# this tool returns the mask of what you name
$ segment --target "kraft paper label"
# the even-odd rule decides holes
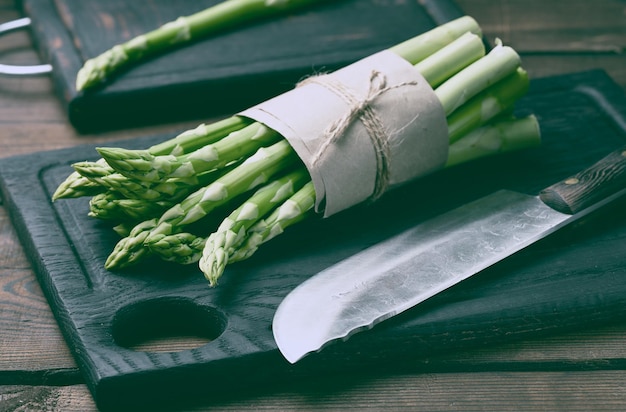
[[[432,88],[410,63],[390,51],[383,51],[332,73],[307,78],[294,89],[239,113],[275,130],[287,139],[307,167],[315,186],[316,196],[316,210],[326,217],[367,200],[375,199],[389,189],[442,168],[448,156],[448,129],[444,111]]]

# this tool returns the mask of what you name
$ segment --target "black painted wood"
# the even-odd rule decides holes
[[[604,72],[596,71],[532,81],[530,94],[520,102],[519,114],[536,113],[544,134],[543,147],[442,171],[391,193],[373,205],[358,207],[328,219],[310,221],[273,240],[249,260],[228,268],[219,287],[211,289],[195,266],[182,268],[154,261],[126,273],[109,273],[102,267],[117,238],[106,225],[87,217],[88,199],[49,201],[52,192],[70,171],[69,163],[97,157],[92,145],[0,160],[0,183],[4,202],[66,339],[101,410],[160,405],[200,398],[204,401],[261,389],[271,390],[292,380],[338,372],[396,372],[421,366],[428,357],[446,352],[615,321],[626,315],[626,223],[623,200],[601,210],[399,316],[290,366],[279,354],[271,335],[271,319],[282,298],[303,280],[335,262],[441,212],[501,188],[537,193],[543,188],[592,164],[626,142],[626,95]],[[176,325],[176,333],[204,334],[214,340],[198,348],[171,353],[147,353],[126,348],[139,336]],[[142,148],[170,136],[150,136],[119,143],[127,147]]]
[[[85,132],[172,120],[202,118],[238,111],[292,88],[297,81],[313,72],[332,70],[393,45],[451,19],[461,16],[461,12],[452,0],[405,1],[337,0],[295,11],[284,17],[267,19],[224,32],[156,57],[115,77],[112,82],[95,92],[77,93],[74,86],[76,74],[85,60],[135,36],[154,29],[167,22],[203,9],[222,0],[152,0],[132,1],[118,0],[96,1],[74,0],[21,0],[23,10],[33,21],[33,36],[43,59],[54,66],[54,80],[59,96],[66,105],[70,121],[79,130]]]

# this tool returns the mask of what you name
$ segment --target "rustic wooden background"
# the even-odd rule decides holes
[[[580,332],[453,354],[430,360],[424,371],[411,370],[392,375],[319,380],[293,385],[281,391],[248,396],[244,399],[224,401],[206,408],[216,410],[411,409],[416,410],[626,410],[626,323],[618,322],[614,326],[598,328],[591,325]],[[43,410],[90,411],[96,408],[51,314],[5,209],[0,206],[0,411],[34,411]],[[524,66],[533,78],[596,68],[604,68],[622,87],[626,88],[626,0],[456,0],[460,7],[479,20],[488,38],[499,37],[522,54]],[[176,132],[195,126],[199,121],[193,121],[79,136],[69,124],[47,77],[21,79],[0,77],[0,157],[72,146],[89,142],[111,142],[128,137],[163,132]],[[26,32],[17,32],[0,40],[0,63],[37,63],[37,56]],[[0,22],[21,17],[14,0],[0,0]],[[157,343],[173,349],[190,343],[174,341]]]

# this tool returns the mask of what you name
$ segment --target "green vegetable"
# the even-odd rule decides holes
[[[177,232],[179,228],[194,222],[204,217],[214,209],[237,196],[266,182],[273,176],[282,171],[290,168],[296,164],[298,159],[290,145],[283,140],[266,148],[261,148],[252,156],[239,166],[209,185],[193,193],[178,204],[166,211],[161,217],[156,228],[152,231],[151,235],[166,234]],[[150,242],[150,236],[146,241]]]
[[[535,116],[531,115],[520,119],[510,118],[495,122],[473,130],[464,137],[456,142],[450,145],[448,159],[446,167],[448,167],[471,161],[479,158],[511,152],[534,146],[540,144],[540,133],[539,124]]]
[[[122,237],[105,263],[106,269],[115,270],[134,265],[148,256],[158,256],[165,260],[184,264],[197,263],[211,286],[216,285],[227,265],[250,257],[264,244],[291,226],[314,215],[315,191],[307,170],[286,140],[275,131],[257,122],[234,116],[209,125],[201,125],[172,139],[146,149],[98,148],[102,160],[73,164],[75,171],[59,187],[52,199],[82,195],[92,196],[89,215],[117,223],[113,228]],[[449,155],[446,167],[537,145],[540,139],[539,123],[533,115],[518,120],[512,114],[515,103],[528,91],[529,79],[515,50],[499,43],[486,54],[480,28],[474,19],[465,16],[409,40],[389,49],[410,62],[432,86],[446,114],[449,140]]]
[[[435,88],[463,69],[468,65],[483,57],[485,53],[485,48],[481,38],[477,35],[468,31],[460,37],[436,52],[417,63],[415,67],[420,74],[427,80],[431,87]]]
[[[302,188],[273,211],[270,216],[259,220],[248,228],[254,219],[238,222],[245,226],[245,234],[241,229],[233,230],[234,223],[241,212],[243,205],[232,213],[210,237],[229,239],[229,249],[227,253],[222,250],[216,251],[215,242],[208,242],[204,237],[185,232],[165,236],[150,245],[150,249],[164,259],[182,264],[189,264],[198,262],[204,253],[207,261],[215,261],[215,264],[201,263],[203,272],[212,285],[216,284],[228,263],[234,263],[248,258],[254,254],[260,246],[282,233],[290,226],[314,215],[313,210],[315,195],[313,184],[309,181]],[[523,149],[527,147],[539,144],[539,124],[534,116],[530,115],[521,119],[505,119],[474,130],[458,143],[451,144],[449,159],[446,165],[448,167],[485,157]],[[252,201],[248,200],[244,205]]]
[[[100,177],[101,174],[89,172],[89,177],[76,171],[68,176],[57,188],[52,196],[52,200],[55,200],[65,198],[75,198],[94,195],[102,192],[106,190],[100,183],[89,178],[95,176]],[[108,173],[114,173],[113,169],[102,159],[100,159],[96,162],[91,162],[96,170],[108,169]]]
[[[137,259],[123,259],[122,255],[126,253],[133,255],[139,254],[138,249],[149,249],[151,244],[158,242],[165,236],[182,232],[184,227],[203,218],[212,211],[229,202],[238,196],[265,183],[273,176],[298,164],[298,157],[286,140],[281,140],[273,145],[259,150],[240,165],[208,185],[201,188],[187,197],[179,203],[164,212],[154,224],[150,223],[144,224],[141,230],[136,231],[127,237],[122,244],[115,248],[117,257],[104,265],[109,269],[121,268]],[[135,236],[137,240],[128,239]]]
[[[150,151],[134,150],[119,148],[97,148],[100,155],[115,169],[128,178],[135,179],[146,182],[160,182],[168,178],[189,178],[208,171],[223,167],[235,161],[246,158],[260,148],[276,142],[281,139],[281,135],[261,124],[255,122],[241,129],[232,132],[217,141],[199,148],[193,152],[177,156],[173,155],[165,155],[155,156]]]
[[[184,265],[198,262],[203,252],[206,242],[206,238],[187,232],[182,232],[164,236],[157,241],[153,241],[149,246],[149,250],[160,257],[164,260]]]
[[[251,228],[247,238],[231,257],[230,261],[235,262],[243,260],[248,258],[254,254],[260,245],[283,233],[285,229],[305,219],[312,214],[315,201],[315,190],[312,182],[309,182],[282,204],[267,218],[259,222]],[[215,284],[221,273],[204,273],[208,278],[213,280],[212,284]]]
[[[128,220],[137,222],[144,220],[148,217],[158,217],[166,210],[173,205],[173,202],[163,201],[145,201],[141,199],[136,199],[123,197],[113,191],[96,194],[90,199],[90,209],[89,216],[105,220],[120,221],[126,221]]]
[[[285,12],[324,0],[227,0],[206,9],[185,17],[180,17],[174,21],[169,22],[154,30],[133,38],[126,42],[115,46],[99,55],[86,61],[77,74],[76,87],[78,91],[85,90],[97,86],[118,72],[150,56],[190,42],[218,31],[231,28],[249,21]]]
[[[222,275],[230,257],[248,237],[248,230],[253,225],[281,204],[309,180],[308,174],[304,168],[298,168],[297,170],[280,178],[261,188],[239,207],[233,211],[207,239],[199,265],[211,285],[215,285],[218,278],[209,276],[213,274]]]
[[[460,139],[476,128],[490,121],[501,114],[512,110],[516,101],[527,93],[529,85],[529,79],[525,70],[518,68],[515,72],[488,88],[471,99],[458,109],[448,116],[448,132],[450,144]]]
[[[436,94],[443,106],[445,114],[449,115],[473,97],[493,84],[512,74],[519,68],[521,63],[519,55],[510,47],[499,44],[486,55],[473,63],[448,79],[435,89]]]
[[[133,265],[141,260],[150,254],[149,249],[143,246],[143,242],[152,229],[157,226],[158,218],[153,218],[142,222],[133,227],[127,237],[125,237],[117,243],[105,262],[105,268],[121,268]]]
[[[389,48],[389,50],[401,56],[410,63],[415,65],[460,37],[469,32],[479,36],[482,36],[482,31],[476,20],[469,16],[464,16],[447,23],[439,26]]]
[[[248,125],[252,121],[238,116],[234,116],[208,125],[201,124],[195,128],[183,132],[173,138],[150,147],[146,151],[154,155],[182,155],[196,150],[221,139],[225,136]],[[99,159],[94,166],[89,164],[92,162],[82,162],[75,165],[84,167],[85,177],[77,172],[72,173],[58,187],[52,197],[53,200],[65,198],[75,198],[100,193],[108,188],[87,177],[88,176],[100,178],[107,174],[103,172],[106,168],[110,174],[115,172],[104,159]],[[88,167],[92,166],[100,171],[94,174]]]

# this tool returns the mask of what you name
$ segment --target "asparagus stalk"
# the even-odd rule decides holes
[[[81,176],[78,172],[74,171],[58,186],[52,196],[52,202],[59,199],[76,198],[88,196],[93,196],[105,192],[106,188],[91,180],[85,177]]]
[[[165,201],[180,200],[199,188],[212,182],[236,166],[237,162],[230,165],[221,169],[217,169],[184,178],[170,178],[160,182],[149,183],[137,180],[130,179],[118,173],[113,173],[100,177],[91,175],[88,179],[92,180],[101,186],[130,199],[146,201]],[[90,175],[89,169],[89,165],[76,164],[75,168],[86,175]]]
[[[193,129],[186,130],[173,138],[154,145],[147,149],[152,155],[181,155],[192,152],[208,144],[211,144],[222,139],[222,138],[230,133],[243,128],[251,123],[251,120],[238,116],[233,116],[210,124],[201,124]]]
[[[158,219],[154,218],[143,221],[132,228],[128,236],[120,240],[115,246],[112,252],[108,257],[104,265],[106,269],[122,268],[130,266],[140,261],[146,256],[150,254],[149,250],[143,246],[143,242],[152,229],[157,225]]]
[[[130,220],[133,221],[141,221],[151,217],[158,217],[166,210],[174,204],[170,201],[150,201],[121,197],[112,192],[100,193],[92,197],[89,204],[90,206],[89,216],[105,220],[122,221]]]
[[[310,179],[304,168],[298,168],[293,172],[286,175],[261,188],[239,207],[232,212],[208,238],[200,259],[199,266],[211,284],[215,284],[217,278],[224,270],[229,261],[229,257],[240,245],[247,236],[247,232],[249,228],[279,205]]]
[[[99,162],[79,162],[71,165],[79,175],[107,190],[112,190],[132,199],[158,200],[162,196],[159,192],[154,190],[149,186],[136,181],[130,180],[124,176],[100,165]]]
[[[441,84],[441,85],[434,90],[444,109],[446,116],[448,116],[470,99],[493,84],[514,73],[521,66],[521,60],[518,54],[511,48],[498,43],[487,55],[473,63]]]
[[[106,188],[87,176],[82,175],[78,171],[74,171],[59,185],[52,196],[53,201],[58,199],[67,198],[75,198],[100,193],[106,190]],[[113,173],[113,169],[102,159],[97,160],[99,161],[89,163],[93,163],[92,167],[100,172],[91,174],[90,172],[89,176],[102,176],[101,170],[108,169],[109,173]]]
[[[257,122],[255,122],[243,128],[232,132],[214,143],[203,146],[192,152],[180,156],[168,155],[155,156],[150,151],[132,150],[120,148],[97,148],[100,154],[112,168],[127,177],[147,182],[159,182],[171,177],[178,178],[190,178],[207,171],[217,169],[250,155],[261,147],[277,142],[282,137],[275,131]]]
[[[269,147],[259,149],[254,156],[248,158],[245,162],[210,185],[193,193],[182,201],[164,213],[152,234],[167,233],[172,233],[176,231],[175,227],[187,225],[205,217],[211,210],[235,197],[264,183],[272,176],[296,164],[297,156],[287,141],[283,140]]]
[[[185,17],[181,17],[154,30],[133,38],[126,42],[115,46],[101,54],[87,61],[77,74],[76,87],[78,91],[89,89],[94,87],[121,70],[150,56],[217,32],[252,20],[285,12],[323,0],[227,0],[206,9]]]
[[[180,232],[168,236],[164,236],[157,241],[153,242],[149,245],[149,250],[156,254],[164,260],[185,265],[198,262],[201,258],[206,241],[206,238],[187,232]]]
[[[283,233],[286,228],[305,219],[313,213],[313,208],[315,204],[315,190],[312,182],[309,182],[298,191],[271,214],[267,218],[260,221],[251,228],[248,236],[245,241],[230,257],[230,262],[232,263],[246,259],[253,255],[261,245]],[[222,273],[204,273],[206,277],[215,284]]]
[[[492,156],[508,152],[516,151],[536,146],[540,144],[540,130],[538,121],[534,115],[529,115],[520,119],[508,119],[492,123],[474,130],[456,142],[450,145],[448,158],[446,167],[449,167],[488,156]]]
[[[476,20],[469,16],[464,16],[438,26],[421,34],[389,48],[389,50],[399,55],[414,65],[418,63],[468,32],[480,36],[482,35],[482,31]]]
[[[143,229],[129,235],[138,240],[123,239],[117,244],[115,252],[118,256],[107,264],[107,268],[123,267],[138,260],[121,258],[125,251],[131,255],[138,254],[137,249],[148,249],[150,244],[157,242],[167,235],[182,232],[184,227],[203,218],[218,207],[225,204],[238,196],[259,186],[278,173],[297,164],[298,157],[286,140],[282,140],[266,148],[262,148],[240,165],[207,186],[196,191],[163,213],[154,226],[143,225]]]
[[[434,88],[440,85],[449,78],[485,55],[485,48],[482,39],[477,35],[471,32],[467,32],[444,47],[414,65],[417,71],[426,79],[430,86]]]
[[[108,164],[104,159],[100,159],[96,162],[90,161],[78,162],[71,165],[77,173],[78,172],[80,176],[93,180],[91,181],[99,184],[98,180],[115,172]]]
[[[519,67],[514,73],[491,86],[471,99],[462,106],[447,117],[449,142],[454,143],[468,133],[476,128],[485,124],[503,113],[512,109],[516,101],[526,94],[529,86],[529,79],[526,71]]]
[[[208,125],[201,124],[195,128],[183,132],[173,138],[152,146],[146,150],[155,155],[182,155],[193,151],[219,140],[229,133],[242,128],[251,123],[251,120],[237,116],[233,116]],[[72,172],[57,188],[52,197],[53,201],[64,198],[75,198],[105,192],[108,188],[77,172]],[[104,159],[98,159],[93,167],[101,168],[98,177],[102,177],[107,174],[101,172],[108,167],[110,173],[114,173],[113,169],[108,165]],[[83,168],[83,172],[88,176],[96,176],[90,169],[88,162],[79,162],[78,166]]]

